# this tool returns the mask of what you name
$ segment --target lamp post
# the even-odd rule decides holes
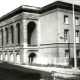
[[[69,56],[69,68],[70,66],[70,36],[68,39],[68,44]],[[65,39],[62,37],[60,37],[60,39]]]

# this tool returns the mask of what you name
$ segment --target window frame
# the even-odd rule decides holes
[[[64,15],[64,24],[68,25],[69,23],[69,16],[68,15]],[[66,22],[66,20],[67,20],[67,21]]]
[[[75,25],[78,26],[80,25],[79,18],[80,17],[75,17]],[[76,21],[77,20],[79,21]],[[78,24],[77,25],[77,23],[78,23]]]

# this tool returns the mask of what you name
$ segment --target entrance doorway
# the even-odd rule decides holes
[[[29,62],[30,64],[34,63],[36,56],[36,54],[35,53],[31,53],[29,56]]]

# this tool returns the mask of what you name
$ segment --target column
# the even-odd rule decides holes
[[[10,25],[8,28],[8,43],[10,47],[11,44],[11,36]]]
[[[15,23],[14,28],[14,34],[13,32],[14,38],[14,44],[17,45],[18,45],[18,41],[17,32],[17,28]]]
[[[1,33],[1,29],[0,31],[0,46],[2,46],[2,38],[1,35],[2,37]]]
[[[39,47],[40,45],[40,21],[38,21],[37,26],[37,41]]]

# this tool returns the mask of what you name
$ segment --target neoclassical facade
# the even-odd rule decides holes
[[[72,9],[72,4],[66,3],[59,1],[57,1],[41,8],[37,7],[35,7],[23,5],[16,9],[12,11],[7,14],[6,14],[0,18],[0,61],[12,63],[15,64],[13,63],[24,64],[22,63],[29,64],[47,64],[64,65],[68,65],[69,63],[69,59],[74,58],[73,49],[73,25],[72,20],[73,22]],[[80,6],[75,5],[75,15],[76,37],[76,46],[77,58],[79,58],[80,56]]]

